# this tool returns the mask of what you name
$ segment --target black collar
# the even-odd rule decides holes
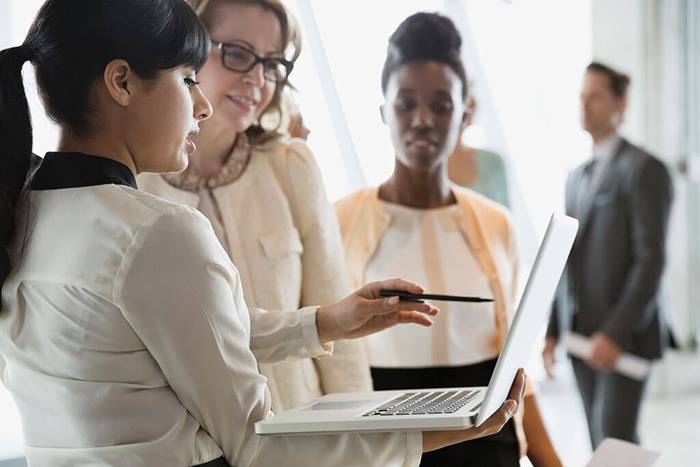
[[[112,159],[102,157],[70,152],[48,152],[34,174],[30,183],[30,190],[47,190],[82,187],[109,184],[124,185],[134,189],[138,189],[135,177],[129,168],[123,164]]]

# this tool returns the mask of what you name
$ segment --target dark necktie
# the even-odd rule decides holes
[[[583,170],[582,177],[579,187],[576,200],[576,211],[577,217],[581,218],[587,211],[590,200],[595,193],[591,192],[596,189],[595,182],[595,169],[598,162],[595,158],[592,158],[585,166]]]

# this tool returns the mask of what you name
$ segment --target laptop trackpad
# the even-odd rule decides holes
[[[344,410],[365,408],[369,405],[378,403],[376,400],[353,400],[349,401],[320,401],[315,403],[306,409],[305,410],[321,411],[324,410]]]

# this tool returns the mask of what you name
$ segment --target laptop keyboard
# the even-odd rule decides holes
[[[363,417],[376,416],[390,416],[413,415],[438,414],[449,414],[454,413],[469,403],[479,394],[479,390],[463,390],[461,391],[408,392],[407,392],[377,407],[362,415]]]

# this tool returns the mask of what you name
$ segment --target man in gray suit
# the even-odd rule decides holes
[[[554,363],[554,350],[560,337],[570,331],[589,337],[593,348],[588,359],[572,359],[577,384],[582,397],[592,444],[595,449],[607,436],[638,443],[637,423],[646,382],[628,378],[612,371],[621,353],[628,352],[651,360],[660,358],[668,336],[658,301],[659,285],[665,262],[665,243],[673,193],[671,179],[663,163],[645,151],[620,137],[618,131],[624,115],[629,77],[595,61],[586,68],[581,96],[581,119],[583,127],[593,138],[593,157],[570,173],[566,187],[566,213],[579,219],[580,227],[554,306],[543,353],[546,368],[550,371]]]

